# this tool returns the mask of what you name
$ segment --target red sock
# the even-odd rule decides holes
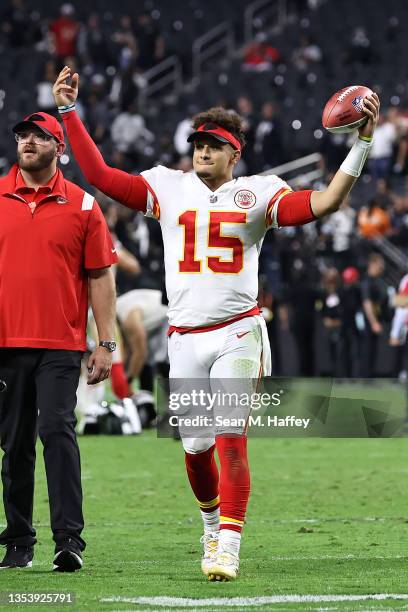
[[[244,436],[228,437],[224,436],[216,436],[216,445],[221,466],[220,475],[220,529],[228,529],[241,533],[244,522],[250,491],[250,478],[249,467],[247,457],[247,438]]]
[[[211,512],[219,507],[218,485],[219,479],[218,468],[214,456],[215,444],[211,448],[203,452],[195,454],[185,453],[185,460],[187,472],[190,484],[200,508],[204,512]]]
[[[111,382],[113,393],[120,399],[131,396],[131,391],[127,379],[123,362],[112,364],[111,373]]]

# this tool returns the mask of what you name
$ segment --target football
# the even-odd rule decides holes
[[[333,133],[346,133],[357,129],[363,125],[368,119],[363,111],[362,102],[363,98],[373,93],[371,89],[365,86],[358,85],[354,85],[342,89],[331,96],[325,106],[322,117],[322,123],[324,128]]]

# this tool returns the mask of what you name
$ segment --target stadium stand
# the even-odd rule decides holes
[[[250,2],[236,0],[233,13],[229,5],[216,2],[148,0],[140,3],[124,0],[115,12],[108,0],[97,0],[73,5],[47,0],[11,0],[2,12],[0,35],[0,169],[4,173],[14,160],[15,146],[9,128],[18,118],[37,109],[55,112],[49,101],[54,74],[67,62],[81,73],[80,111],[107,160],[128,171],[139,172],[157,163],[189,169],[188,150],[180,150],[175,139],[176,126],[188,131],[188,119],[198,110],[218,103],[239,110],[247,118],[249,143],[240,172],[261,172],[316,152],[322,156],[315,166],[322,171],[311,187],[318,188],[343,159],[350,144],[346,136],[325,134],[321,126],[321,111],[330,93],[352,82],[370,85],[381,97],[385,122],[387,108],[394,109],[388,118],[393,134],[390,163],[380,176],[370,162],[349,201],[354,215],[344,214],[337,219],[338,224],[316,223],[302,229],[289,229],[267,234],[261,260],[262,296],[275,356],[275,374],[334,374],[336,367],[325,367],[333,350],[333,334],[326,334],[324,279],[332,265],[340,272],[335,284],[337,299],[342,300],[342,272],[351,265],[364,279],[369,252],[381,252],[387,261],[384,275],[390,294],[408,267],[408,199],[407,195],[408,91],[404,63],[394,59],[407,56],[408,40],[403,26],[408,20],[408,4],[402,0],[374,3],[369,0],[336,2],[332,0],[281,2],[279,15],[262,13],[249,25],[245,20]],[[122,242],[142,262],[143,274],[133,284],[126,278],[118,278],[119,293],[136,287],[163,288],[160,232],[154,224],[137,216],[119,217],[117,232]],[[374,198],[389,220],[389,229],[380,235],[369,231],[364,238],[357,230],[358,212]],[[146,98],[146,71],[163,61],[181,68],[164,88]],[[198,79],[193,46],[207,32],[217,32],[221,24],[226,24],[220,35],[222,49],[201,62]],[[385,315],[381,350],[373,372],[388,375],[394,372],[392,350],[387,344],[392,302]],[[61,56],[54,34],[60,17],[72,20],[72,57]],[[63,162],[66,176],[86,185],[69,151]],[[120,120],[133,126],[134,138],[126,147],[120,141]],[[339,250],[335,240],[340,227],[345,234],[347,247]],[[361,332],[364,326],[361,305],[356,312]],[[306,303],[311,307],[299,313],[296,305]],[[361,373],[357,362],[352,375]],[[290,350],[278,351],[283,344]],[[294,174],[304,174],[301,167]]]

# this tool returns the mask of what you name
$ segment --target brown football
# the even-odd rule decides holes
[[[363,98],[373,93],[371,89],[365,86],[358,85],[354,85],[342,89],[331,96],[325,106],[322,117],[322,123],[324,128],[333,133],[346,133],[357,129],[363,125],[368,119],[363,111],[362,104]]]

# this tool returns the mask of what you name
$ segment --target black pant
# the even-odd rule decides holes
[[[376,374],[376,365],[380,342],[381,334],[377,334],[372,331],[367,322],[366,323],[366,327],[363,333],[362,363],[361,369],[363,378],[374,378]]]
[[[84,525],[82,510],[82,495],[79,451],[75,431],[76,419],[74,414],[82,353],[78,351],[39,349],[0,349],[0,379],[5,381],[7,388],[0,396],[0,443],[4,453],[2,465],[3,496],[7,527],[0,535],[0,544],[9,544],[29,546],[36,542],[32,521],[37,429],[44,448],[44,457],[47,480],[53,538],[57,545],[70,537],[80,550],[85,549],[85,543],[80,536]]]

